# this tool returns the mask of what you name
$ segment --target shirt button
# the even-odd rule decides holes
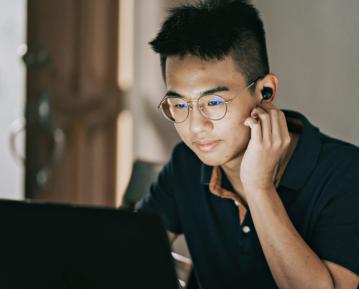
[[[247,233],[246,234],[250,232],[250,227],[248,226],[243,226],[242,229],[243,233]]]

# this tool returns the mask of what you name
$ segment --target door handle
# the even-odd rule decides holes
[[[39,186],[43,187],[46,185],[52,166],[64,155],[66,140],[65,134],[62,128],[56,128],[51,131],[52,140],[54,144],[50,159],[36,174],[36,181]],[[15,161],[23,165],[25,164],[26,158],[25,156],[20,154],[18,151],[16,143],[19,136],[26,131],[26,119],[22,117],[17,119],[12,123],[10,127],[9,142],[10,151]]]
[[[24,164],[25,160],[24,156],[19,154],[17,150],[16,144],[16,140],[19,135],[23,132],[25,131],[25,119],[24,117],[20,117],[14,121],[13,122],[10,127],[9,144],[9,146],[11,154],[15,160],[15,161],[19,163]]]

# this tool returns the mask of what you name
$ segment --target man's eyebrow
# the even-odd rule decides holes
[[[220,92],[227,91],[229,91],[229,88],[225,86],[217,86],[219,87],[212,88],[201,92],[199,96],[213,94]],[[170,90],[164,95],[167,97],[177,97],[184,98],[186,97],[174,91]]]
[[[166,92],[165,96],[168,97],[177,97],[184,98],[184,96],[174,91],[169,90],[169,91]]]
[[[217,87],[203,91],[204,92],[201,92],[200,96],[205,95],[219,93],[217,92],[229,91],[229,88],[225,86],[219,86]]]

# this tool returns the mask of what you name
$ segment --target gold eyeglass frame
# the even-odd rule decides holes
[[[188,105],[187,110],[187,114],[184,120],[179,122],[174,121],[169,118],[165,113],[162,108],[162,105],[166,99],[170,98],[172,97],[168,96],[163,97],[161,101],[157,107],[157,109],[160,109],[165,118],[169,121],[176,124],[185,122],[188,118],[191,109],[193,109],[192,103],[197,101],[197,107],[203,117],[204,117],[211,120],[218,120],[222,119],[226,116],[228,109],[228,104],[241,94],[244,90],[248,89],[256,83],[258,81],[253,81],[247,86],[242,89],[241,90],[237,95],[232,98],[228,100],[224,100],[223,98],[224,97],[214,94],[213,95],[217,96],[223,99],[224,101],[225,107],[225,112],[222,117],[213,119],[206,116],[199,105],[199,102],[202,97],[207,96],[206,94],[202,95],[196,99],[194,100],[184,100],[187,104]]]

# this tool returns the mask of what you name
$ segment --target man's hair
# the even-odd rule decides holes
[[[244,76],[248,84],[253,81],[269,73],[269,67],[266,47],[265,34],[262,21],[257,10],[254,6],[243,0],[227,1],[220,0],[214,1],[208,1],[200,0],[191,5],[183,5],[169,10],[169,16],[162,25],[161,29],[155,39],[149,42],[154,51],[160,54],[162,73],[165,80],[165,69],[167,57],[191,55],[199,57],[206,60],[213,59],[222,59],[228,55],[232,56],[240,71]]]

